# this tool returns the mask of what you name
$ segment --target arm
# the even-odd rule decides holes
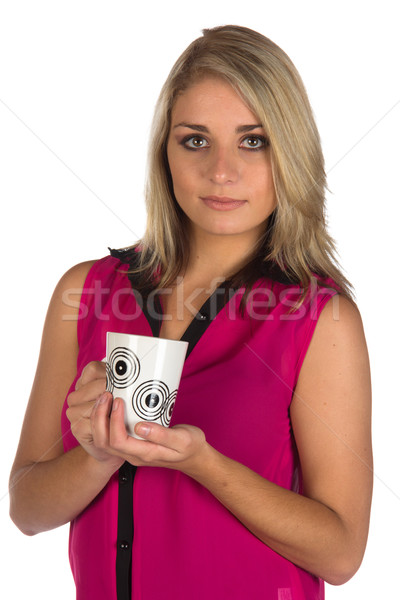
[[[291,407],[291,419],[302,468],[304,497],[285,490],[262,479],[238,464],[228,466],[227,459],[215,458],[219,473],[209,489],[258,537],[276,551],[303,568],[321,577],[332,584],[343,584],[357,571],[363,556],[367,538],[372,487],[372,458],[370,434],[370,387],[369,364],[361,320],[356,308],[341,297],[339,309],[339,322],[332,319],[332,300],[325,308],[318,323],[300,374]]]
[[[97,460],[80,446],[64,454],[60,425],[61,413],[65,397],[76,374],[76,363],[78,351],[77,334],[77,319],[71,320],[72,316],[77,316],[78,309],[63,304],[63,292],[69,289],[82,289],[88,271],[93,263],[82,263],[66,273],[57,286],[51,300],[45,324],[37,370],[23,425],[19,444],[10,478],[10,515],[18,527],[25,533],[29,535],[64,524],[80,513],[104,486],[121,461],[112,456],[110,462]],[[100,370],[96,376],[89,376],[93,380],[82,388],[88,402],[86,412],[90,411],[97,397],[105,388],[105,374]]]
[[[104,424],[109,405],[98,405],[93,414],[96,444],[122,456],[134,464],[155,465],[178,469],[200,482],[255,535],[274,550],[296,564],[333,584],[343,584],[357,571],[363,555],[367,537],[372,484],[372,466],[370,432],[370,387],[368,358],[361,321],[357,309],[349,302],[341,297],[338,322],[332,319],[332,300],[323,310],[302,367],[291,408],[292,423],[301,462],[304,484],[304,497],[284,489],[266,480],[242,465],[220,454],[206,443],[204,435],[198,428],[177,426],[167,430],[154,424],[136,425],[137,432],[149,441],[142,441],[127,437],[123,421],[122,402],[115,400],[109,431]]]

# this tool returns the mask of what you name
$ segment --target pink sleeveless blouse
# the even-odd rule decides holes
[[[136,472],[133,484],[132,504],[134,533],[132,544],[119,541],[118,503],[121,487],[130,485],[126,478],[116,473],[89,506],[71,523],[69,556],[79,600],[118,600],[116,567],[117,551],[128,551],[131,562],[128,588],[133,600],[322,600],[324,596],[323,582],[276,553],[252,534],[202,486],[187,476],[174,470],[141,466]],[[238,307],[244,290],[237,290],[226,303],[214,298],[204,305],[183,337],[190,343],[171,425],[182,423],[194,425],[204,430],[208,442],[221,453],[243,464],[277,485],[301,493],[301,470],[291,427],[289,410],[298,375],[320,313],[326,303],[336,292],[328,282],[318,285],[299,310],[289,312],[299,298],[300,288],[294,284],[262,278],[253,288],[243,317]],[[71,392],[84,366],[91,361],[104,359],[106,352],[106,331],[115,331],[152,336],[156,333],[154,323],[143,308],[126,273],[128,266],[115,256],[109,256],[96,262],[88,274],[81,299],[78,327],[79,352],[76,379],[72,382]],[[65,403],[61,419],[65,452],[78,444],[70,430]]]

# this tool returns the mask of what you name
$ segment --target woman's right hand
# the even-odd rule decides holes
[[[106,391],[106,366],[104,362],[96,361],[92,361],[85,366],[80,377],[76,383],[74,392],[70,393],[67,399],[68,407],[66,413],[71,425],[71,430],[73,434],[85,451],[100,462],[110,462],[115,463],[117,469],[125,460],[107,452],[103,449],[96,447],[94,439],[94,434],[92,414],[95,407],[98,403],[108,404],[108,414],[111,410],[113,397],[111,393]]]

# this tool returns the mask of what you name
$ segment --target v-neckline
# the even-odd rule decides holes
[[[188,342],[188,347],[186,357],[187,358],[201,338],[220,312],[237,292],[237,289],[229,286],[229,281],[223,281],[205,301],[189,323],[179,340]],[[154,303],[155,313],[151,314],[145,301],[141,309],[143,314],[148,322],[154,337],[159,337],[163,318],[162,304],[159,297],[155,294]],[[128,276],[133,289],[133,278]]]
[[[189,343],[187,354],[188,356],[220,312],[236,293],[241,288],[230,285],[230,281],[228,280],[221,283],[206,300],[188,325],[188,326],[179,339]],[[154,302],[151,313],[148,309],[147,302],[143,302],[143,298],[136,299],[150,327],[153,337],[159,337],[163,318],[162,306],[159,297],[154,290]],[[292,284],[297,284],[284,272],[280,268],[275,262],[262,263],[260,267],[260,276],[269,279],[273,282],[278,282],[287,285]],[[111,256],[118,259],[122,263],[127,264],[129,268],[133,269],[138,259],[138,251],[135,247],[122,250],[114,250],[110,249]],[[126,274],[130,282],[133,294],[136,298],[135,287],[135,274],[128,271]]]

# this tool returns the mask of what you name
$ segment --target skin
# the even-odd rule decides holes
[[[276,202],[268,143],[265,130],[260,126],[260,122],[229,85],[217,79],[207,78],[179,95],[172,112],[171,127],[167,148],[167,153],[177,202],[189,218],[192,244],[200,244],[202,239],[207,238],[207,243],[213,243],[215,237],[219,236],[222,243],[241,244],[246,254],[264,231],[267,218],[276,206]],[[203,199],[211,196],[232,198],[245,203],[237,209],[226,211],[219,211],[205,205]],[[240,253],[235,252],[234,261]]]
[[[53,295],[46,320],[37,371],[10,480],[11,516],[22,531],[31,535],[63,524],[78,515],[101,490],[125,459],[135,465],[158,466],[178,470],[202,484],[258,538],[292,562],[333,584],[345,583],[356,571],[362,559],[367,538],[372,486],[372,461],[370,427],[371,397],[368,355],[360,316],[354,304],[341,297],[328,302],[321,314],[301,370],[291,406],[292,426],[301,462],[304,484],[304,496],[279,487],[217,451],[207,443],[204,433],[194,426],[180,425],[167,429],[153,423],[136,425],[136,431],[144,439],[138,440],[128,436],[124,425],[122,401],[105,391],[105,366],[101,363],[91,363],[85,367],[73,393],[68,396],[68,417],[79,446],[64,455],[61,441],[60,416],[65,396],[74,376],[78,348],[76,334],[77,309],[64,303],[63,294],[70,289],[81,287],[92,263],[84,263],[73,268],[62,278]],[[177,200],[190,219],[192,247],[187,270],[183,275],[183,298],[187,298],[196,287],[206,288],[214,277],[225,276],[239,267],[262,231],[265,221],[275,205],[267,145],[260,151],[245,150],[241,145],[246,134],[238,134],[237,127],[257,124],[257,120],[232,89],[222,81],[208,78],[194,85],[177,99],[173,112],[168,154]],[[174,306],[176,296],[165,296],[166,310],[172,318],[163,324],[162,336],[178,338],[193,316],[184,311],[178,320]],[[182,137],[194,133],[181,122],[206,126],[205,146],[197,139],[200,149],[190,150],[182,146]],[[245,200],[237,209],[221,211],[208,206],[201,198],[212,195]],[[200,294],[196,301],[200,305],[205,300]]]

